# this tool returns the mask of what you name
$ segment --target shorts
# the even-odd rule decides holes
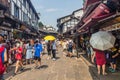
[[[0,80],[4,80],[4,79],[3,75],[0,75]]]
[[[51,50],[48,50],[48,55],[51,55]]]
[[[69,50],[67,51],[72,53],[73,51],[73,49],[67,49]]]
[[[117,58],[111,58],[110,61],[112,64],[116,64]]]
[[[41,58],[37,56],[34,56],[34,60],[42,61],[41,60]]]
[[[16,59],[18,60],[22,60],[22,54],[20,53],[16,53],[15,56]]]

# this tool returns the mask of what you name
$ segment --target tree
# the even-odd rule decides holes
[[[44,26],[45,25],[41,22],[39,22],[39,27],[41,30]]]

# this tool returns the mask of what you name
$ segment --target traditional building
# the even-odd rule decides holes
[[[45,26],[44,25],[43,29],[39,29],[40,34],[41,36],[40,37],[42,38],[46,36],[47,35],[52,35],[56,37],[57,37],[58,34],[55,28],[49,25]]]
[[[79,9],[75,11],[72,13],[72,14],[58,19],[57,21],[58,25],[57,24],[58,28],[59,34],[63,34],[69,31],[75,27],[78,23],[83,13],[83,9]]]
[[[83,33],[83,32],[87,31],[91,33],[98,31],[98,29],[99,29],[101,25],[102,25],[104,24],[97,25],[100,21],[105,19],[109,17],[112,17],[115,13],[116,15],[116,12],[120,10],[118,6],[120,5],[119,2],[119,0],[89,0],[85,0],[84,4],[84,8],[82,9],[84,9],[84,13],[82,18],[79,23],[77,30],[79,33]],[[92,3],[90,2],[92,1]]]
[[[4,9],[4,11],[2,19],[0,19],[1,23],[0,25],[1,30],[5,31],[5,33],[4,34],[8,36],[7,38],[9,39],[13,37],[16,38],[17,38],[18,35],[19,38],[23,38],[23,37],[27,38],[29,36],[27,35],[32,36],[38,35],[36,34],[39,32],[38,29],[38,23],[39,17],[32,3],[31,4],[31,0],[0,0],[1,4],[0,2],[0,5],[2,5],[1,9]]]
[[[38,23],[39,17],[33,5],[30,0],[11,0],[10,4],[11,2],[11,13],[12,17],[13,17],[27,24],[31,25],[36,29],[38,29]]]
[[[120,35],[119,37],[120,33],[119,35],[120,31],[120,1],[118,0],[84,0],[84,4],[83,11],[84,11],[83,15],[81,19],[77,25],[76,31],[77,35],[76,38],[77,36],[76,42],[77,40],[77,44],[84,43],[85,47],[86,45],[86,50],[87,48],[87,43],[84,42],[88,42],[87,41],[89,42],[89,39],[91,35],[91,34],[97,32],[101,30],[106,31],[110,31],[116,38],[116,43],[120,45]],[[81,42],[81,37],[83,41],[84,40],[85,41]]]
[[[71,18],[71,15],[66,15],[68,16],[65,16],[61,18],[57,19],[57,21],[58,33],[61,34],[63,33],[63,25],[62,24],[67,21]]]

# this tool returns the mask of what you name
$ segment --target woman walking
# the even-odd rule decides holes
[[[92,59],[93,64],[94,62],[94,58],[96,58],[96,62],[98,71],[98,75],[100,75],[101,68],[102,66],[102,73],[103,75],[107,75],[107,73],[105,71],[106,64],[106,60],[104,51],[102,51],[94,49],[95,52],[94,53]]]
[[[20,66],[22,71],[23,69],[22,56],[22,47],[20,46],[20,42],[16,42],[16,47],[12,49],[11,48],[11,52],[13,50],[15,50],[16,54],[15,52],[16,64],[14,75],[17,75],[15,74],[19,71],[18,70]]]
[[[32,40],[31,40],[27,42],[26,49],[26,63],[27,65],[29,60],[30,65],[32,63],[33,55],[33,49],[34,45],[32,44]]]

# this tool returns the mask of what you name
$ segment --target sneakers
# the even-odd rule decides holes
[[[37,66],[33,69],[41,69],[41,66]]]
[[[53,62],[54,61],[57,59],[53,58]]]
[[[41,66],[40,66],[36,69],[41,69]]]
[[[109,68],[109,70],[110,72],[115,73],[117,71],[111,68]]]
[[[112,68],[111,72],[114,73],[117,71],[113,69]]]
[[[13,76],[13,77],[17,75],[15,72],[12,76]]]
[[[37,66],[33,69],[38,69],[38,66]]]
[[[23,67],[19,70],[22,71],[24,70],[24,67]]]

